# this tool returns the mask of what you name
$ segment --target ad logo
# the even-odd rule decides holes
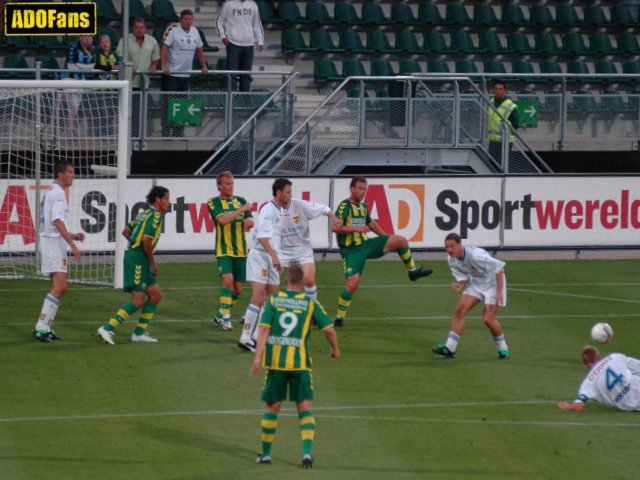
[[[4,32],[6,36],[58,35],[95,35],[97,27],[97,10],[95,2],[24,2],[14,2],[5,4],[5,19]]]
[[[386,188],[382,185],[369,185],[366,195],[365,202],[370,208],[371,217],[375,219],[386,233],[404,235],[411,242],[420,242],[424,240],[425,194],[425,184],[388,184]],[[393,224],[393,218],[397,218],[397,225]],[[392,210],[395,215],[391,214]]]

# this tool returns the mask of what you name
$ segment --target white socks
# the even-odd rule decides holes
[[[45,297],[39,318],[35,326],[35,330],[41,330],[50,331],[53,324],[60,304],[59,300],[54,297],[50,294],[47,294]]]

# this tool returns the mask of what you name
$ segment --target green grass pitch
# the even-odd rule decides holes
[[[120,327],[115,348],[102,344],[95,335],[96,328],[129,298],[116,290],[72,285],[66,294],[54,328],[65,341],[42,345],[29,335],[49,283],[42,281],[0,280],[0,479],[227,479],[236,478],[291,479],[502,479],[637,478],[640,416],[590,404],[580,414],[557,410],[556,401],[573,399],[586,370],[579,362],[579,350],[590,341],[589,331],[593,322],[608,321],[616,331],[612,343],[600,347],[604,354],[617,350],[640,358],[638,260],[510,261],[507,266],[508,306],[499,312],[512,354],[510,361],[499,361],[493,341],[481,321],[479,307],[470,317],[455,360],[433,358],[429,349],[446,337],[457,295],[449,289],[451,278],[442,254],[430,265],[437,271],[430,277],[410,284],[400,261],[369,261],[344,329],[338,331],[342,357],[337,363],[329,360],[329,347],[320,331],[312,334],[311,347],[315,363],[316,469],[304,472],[299,465],[300,438],[292,403],[281,415],[271,465],[255,465],[254,458],[259,449],[262,377],[248,374],[251,356],[235,347],[239,334],[237,319],[243,312],[250,294],[248,286],[233,312],[235,330],[223,333],[210,322],[217,300],[219,282],[213,262],[160,264],[160,284],[165,295],[149,331],[161,340],[156,344],[131,344],[128,339],[134,320]],[[343,279],[338,262],[317,263],[320,300],[333,317]]]

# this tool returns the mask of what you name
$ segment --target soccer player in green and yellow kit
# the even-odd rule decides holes
[[[158,267],[155,261],[154,252],[162,231],[163,215],[170,207],[170,195],[167,188],[159,186],[154,186],[146,197],[150,208],[139,213],[134,220],[125,227],[123,234],[129,241],[129,246],[124,258],[124,285],[123,290],[131,293],[131,301],[119,309],[117,313],[98,329],[97,333],[107,344],[115,345],[115,329],[137,311],[142,308],[141,314],[136,327],[131,336],[131,342],[153,343],[158,341],[147,332],[148,324],[152,319],[162,296],[157,280],[158,274]]]
[[[262,431],[262,450],[255,459],[257,463],[266,464],[271,463],[271,450],[277,428],[277,421],[282,402],[287,396],[289,390],[289,399],[296,402],[299,418],[300,433],[302,440],[302,467],[313,468],[313,446],[315,430],[315,421],[312,409],[312,401],[314,396],[311,366],[311,358],[308,348],[308,340],[313,322],[322,330],[331,346],[330,358],[337,360],[340,356],[336,332],[330,319],[320,304],[302,291],[304,286],[304,271],[298,263],[291,263],[288,270],[286,290],[281,290],[273,294],[268,298],[260,321],[258,339],[254,358],[250,371],[255,374],[259,372],[262,365],[267,371],[262,397],[266,404],[261,423]]]
[[[234,196],[234,178],[231,172],[225,171],[217,175],[216,179],[219,196],[211,198],[208,202],[209,213],[214,221],[216,234],[215,245],[215,252],[219,273],[222,283],[219,300],[219,309],[214,316],[213,323],[226,331],[232,330],[232,325],[230,319],[232,307],[241,294],[246,277],[246,262],[248,251],[245,235],[245,230],[253,227],[254,223],[251,212],[251,205],[242,197]]]
[[[335,326],[342,327],[353,296],[359,285],[360,279],[367,259],[374,259],[379,258],[392,251],[397,252],[405,266],[411,281],[430,275],[434,271],[416,266],[407,239],[400,235],[387,235],[375,220],[371,219],[368,206],[364,202],[367,189],[367,181],[364,177],[358,176],[353,178],[350,184],[351,197],[341,202],[336,212],[336,216],[342,220],[342,225],[332,225],[332,231],[336,233],[346,279],[346,285],[339,297]],[[370,239],[366,236],[368,232],[373,232],[379,236]]]

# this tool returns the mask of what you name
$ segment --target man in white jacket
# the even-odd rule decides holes
[[[252,0],[226,0],[221,9],[216,22],[219,35],[226,48],[227,54],[227,69],[238,71],[251,71],[253,62],[254,46],[258,44],[258,51],[262,52],[264,48],[264,31],[261,23],[257,4]],[[241,74],[239,80],[239,91],[246,92],[250,91],[251,74]]]

